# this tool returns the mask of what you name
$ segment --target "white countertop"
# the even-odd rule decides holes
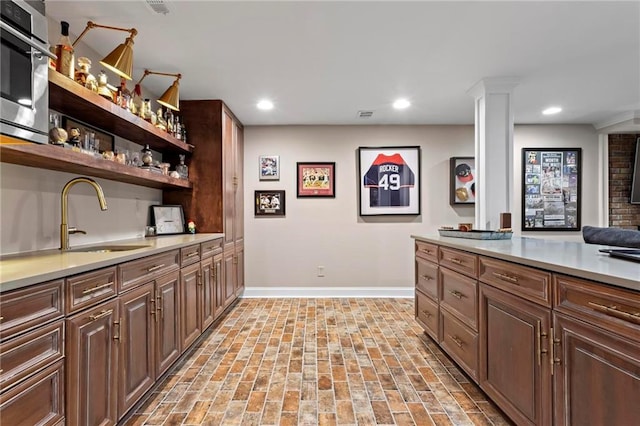
[[[188,234],[172,235],[115,241],[110,241],[103,244],[91,244],[95,246],[145,245],[149,247],[126,251],[100,252],[79,252],[73,251],[82,247],[72,247],[72,251],[48,250],[5,256],[0,259],[0,291],[6,291],[23,287],[125,262],[162,252],[223,237],[224,234],[211,233],[203,234]]]
[[[423,236],[411,235],[414,239],[459,249],[482,255],[561,273],[617,286],[636,291],[640,291],[640,263],[628,260],[612,258],[607,254],[598,252],[599,249],[611,247],[576,242],[519,237],[513,237],[509,240],[480,240],[434,236]]]

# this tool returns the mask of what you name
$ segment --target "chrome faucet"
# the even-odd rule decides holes
[[[61,194],[61,215],[60,238],[60,250],[69,250],[69,234],[81,233],[86,235],[86,232],[73,227],[69,227],[67,222],[68,218],[68,192],[75,184],[83,182],[92,186],[96,191],[101,210],[103,211],[107,210],[107,205],[102,188],[99,184],[92,179],[83,177],[75,178],[66,183]]]

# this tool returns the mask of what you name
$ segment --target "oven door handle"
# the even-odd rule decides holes
[[[43,55],[47,56],[52,59],[56,60],[57,56],[53,54],[46,48],[33,41],[12,27],[8,24],[4,22],[0,21],[0,28],[8,32],[23,42],[35,49]]]

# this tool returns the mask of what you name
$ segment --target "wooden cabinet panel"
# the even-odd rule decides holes
[[[0,384],[0,388],[4,391],[25,378],[64,356],[64,323],[62,319],[48,325],[6,341],[0,344]]]
[[[66,416],[69,425],[114,425],[117,421],[118,344],[120,346],[120,312],[119,301],[115,299],[68,318],[66,322],[66,349],[67,371]]]
[[[438,260],[438,247],[437,245],[420,241],[415,241],[415,256],[437,264]]]
[[[225,308],[231,304],[235,298],[236,276],[237,269],[235,267],[235,252],[232,250],[229,251],[225,250],[224,255],[223,261],[224,263],[223,267],[224,273],[224,282],[222,294],[223,300],[223,304]]]
[[[551,305],[551,274],[548,272],[507,262],[481,257],[480,260],[480,281],[487,283],[511,293],[522,297],[528,300],[550,307]]]
[[[116,277],[117,273],[117,269],[115,266],[67,278],[66,305],[66,310],[67,314],[73,313],[108,299],[117,293]]]
[[[180,296],[181,308],[181,350],[185,351],[203,331],[200,327],[201,309],[198,303],[201,283],[200,272],[200,264],[194,264],[183,268],[180,272],[180,282],[181,292]]]
[[[221,252],[214,256],[213,262],[214,272],[214,317],[217,318],[221,315],[225,308],[224,299],[224,283],[223,256]]]
[[[52,320],[63,318],[64,314],[64,302],[63,289],[64,281],[63,279],[4,293],[0,299],[0,341],[13,335],[27,331]]]
[[[57,425],[64,417],[64,372],[63,361],[60,360],[7,392],[0,394],[0,418],[3,425],[43,425]]]
[[[201,244],[201,258],[204,259],[206,258],[222,252],[222,238],[208,241]]]
[[[432,300],[420,291],[416,291],[415,298],[415,315],[417,320],[431,337],[438,342],[440,341],[439,310],[437,303]]]
[[[179,250],[174,250],[125,263],[118,266],[119,280],[119,292],[128,290],[148,281],[172,271],[179,269],[180,258],[180,254]]]
[[[235,146],[234,159],[236,182],[235,186],[234,211],[234,237],[236,245],[236,249],[244,244],[244,186],[243,179],[244,139],[244,134],[243,127],[236,118],[233,122],[234,128],[234,142]],[[244,286],[244,281],[240,281],[243,288]]]
[[[555,424],[560,426],[569,425],[630,425],[637,424],[640,417],[640,343],[619,337],[606,331],[560,314],[554,314],[555,338],[559,340],[555,347],[554,355],[557,360],[555,375]]]
[[[173,363],[180,355],[181,351],[180,322],[180,296],[179,273],[177,270],[156,280],[156,308],[157,312],[156,351],[156,378],[163,374]]]
[[[225,107],[223,108],[222,129],[222,145],[223,161],[222,165],[223,177],[223,202],[224,238],[225,250],[227,250],[227,244],[235,244],[235,237],[236,233],[235,226],[235,208],[234,204],[237,181],[235,162],[234,129],[233,119]]]
[[[118,396],[118,413],[123,416],[143,394],[153,385],[155,378],[155,367],[154,363],[155,347],[155,341],[154,330],[156,318],[154,283],[150,282],[135,289],[119,297],[122,316],[121,329],[120,361]]]
[[[441,307],[445,308],[458,317],[458,319],[465,323],[475,331],[477,331],[477,285],[475,280],[444,268],[440,268],[441,294]]]
[[[415,287],[436,301],[440,300],[439,291],[439,278],[438,265],[424,260],[420,258],[416,257],[415,264]]]
[[[440,266],[444,266],[452,270],[476,279],[478,275],[478,256],[463,251],[440,247],[439,250],[439,262]]]
[[[183,267],[200,261],[200,245],[196,244],[191,246],[182,248],[180,249],[181,267]]]
[[[236,244],[235,255],[235,270],[236,278],[235,293],[236,299],[242,295],[245,286],[244,281],[244,248],[242,245]]]
[[[215,271],[213,258],[209,258],[201,262],[201,270],[202,284],[200,287],[200,296],[199,301],[201,314],[200,323],[203,331],[213,323],[214,319],[214,310],[215,276]]]
[[[442,324],[441,345],[451,357],[455,359],[462,368],[473,378],[477,378],[478,360],[478,334],[461,322],[453,315],[442,309],[440,311]]]
[[[549,348],[549,336],[551,325],[551,310],[482,283],[480,287],[480,355],[479,382],[482,388],[517,424],[544,425],[551,424],[552,400]]]

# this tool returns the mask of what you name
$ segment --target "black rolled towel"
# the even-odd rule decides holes
[[[640,248],[640,231],[616,228],[610,228],[587,226],[583,226],[583,236],[585,243],[634,248]]]

